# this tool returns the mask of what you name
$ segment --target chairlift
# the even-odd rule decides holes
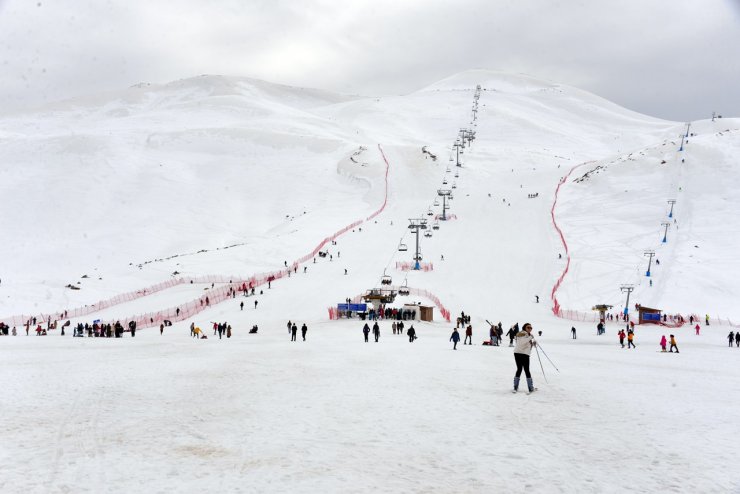
[[[407,244],[403,243],[402,238],[401,240],[398,247],[398,251],[404,252],[408,250]]]
[[[455,178],[459,178],[459,174],[457,171],[454,176]]]
[[[451,171],[451,170],[448,166],[446,169],[446,173],[450,173]]]
[[[434,214],[431,208],[429,208],[427,214],[428,216],[432,216]]]
[[[381,278],[381,284],[385,285],[389,285],[392,283],[392,279],[391,276],[390,276],[385,273],[385,268],[384,270],[384,274]]]
[[[406,296],[410,295],[410,291],[408,287],[407,279],[404,280],[404,285],[398,289],[398,295],[402,296]]]
[[[447,185],[447,183],[448,183],[446,179],[444,179],[442,183],[444,184],[442,185]]]
[[[438,220],[433,224],[432,229],[435,230],[439,230],[440,226],[439,227],[439,222]]]
[[[436,199],[435,198],[433,205],[435,206],[439,206],[439,201]]]
[[[432,237],[432,232],[428,230],[424,233],[425,238],[426,236],[427,238]]]
[[[457,188],[456,187],[456,185],[454,182],[451,187],[453,189]]]

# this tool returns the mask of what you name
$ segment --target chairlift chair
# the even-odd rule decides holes
[[[451,187],[453,189],[457,188],[456,187],[456,185],[454,182]]]
[[[429,208],[427,214],[428,216],[432,216],[434,214],[431,208]]]
[[[439,201],[435,199],[433,205],[435,206],[439,206]]]
[[[438,220],[436,221],[435,222],[432,227],[435,230],[439,230],[440,226],[439,227],[439,222]]]
[[[405,279],[404,282],[403,286],[399,288],[398,293],[398,295],[403,296],[408,296],[410,293],[408,286],[407,279]]]
[[[401,238],[398,248],[399,251],[404,252],[408,250],[408,248],[406,244],[404,243],[403,242]]]
[[[381,278],[381,284],[385,285],[389,285],[392,283],[392,279],[391,276],[387,275],[384,269],[384,274]]]
[[[444,184],[442,185],[447,185],[447,183],[448,183],[446,179],[444,179],[442,183]]]
[[[459,178],[459,174],[457,171],[454,176],[455,178]]]
[[[432,232],[428,230],[424,233],[424,236],[430,238],[428,237],[432,237]]]

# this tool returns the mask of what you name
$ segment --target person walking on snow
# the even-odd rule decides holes
[[[680,353],[679,352],[674,335],[672,333],[670,336],[670,348],[669,353],[673,353],[673,349],[675,348],[676,349],[676,353]]]
[[[514,328],[514,326],[512,326],[505,335],[509,337],[510,341],[509,347],[513,347],[514,345],[514,338],[516,337],[517,333]]]
[[[370,341],[369,340],[369,338],[370,328],[366,322],[363,328],[364,340],[366,342]]]
[[[695,327],[696,335],[700,335],[700,325],[697,323]]]
[[[378,342],[380,334],[380,330],[379,326],[377,322],[375,322],[373,326],[373,331],[375,342]]]
[[[729,347],[732,347],[733,342],[734,338],[734,334],[733,331],[730,331],[730,332],[727,338],[728,338],[729,343]]]
[[[624,347],[624,341],[626,336],[623,328],[618,334],[620,344],[623,349]]]
[[[306,341],[306,334],[308,330],[307,325],[304,323],[301,328],[302,337],[303,341]]]
[[[735,336],[736,346],[739,347],[740,347],[740,331],[738,331]]]
[[[458,331],[457,328],[453,328],[453,331],[449,340],[453,342],[453,350],[456,350],[456,347],[460,339],[460,336]]]
[[[240,310],[242,310],[243,312],[244,303],[245,302],[241,301],[240,306]]]
[[[634,331],[630,330],[629,330],[627,335],[628,345],[628,350],[630,347],[635,348],[637,347],[634,344]]]
[[[513,391],[515,394],[518,390],[522,370],[524,370],[526,378],[529,393],[534,392],[536,389],[533,384],[533,380],[529,369],[529,365],[531,349],[536,345],[536,341],[531,334],[532,330],[531,324],[525,323],[521,332],[516,335],[516,346],[514,350],[515,363],[517,368],[513,384]]]
[[[468,325],[466,329],[466,334],[464,342],[464,344],[468,344],[472,345],[472,325]],[[495,338],[495,333],[492,338],[492,339]]]
[[[407,331],[407,335],[409,338],[409,342],[413,343],[416,338],[416,333],[414,328],[412,324]]]
[[[577,328],[573,327],[571,328],[572,338],[572,339],[576,339],[576,329]]]
[[[258,304],[258,300],[255,300],[254,303],[254,308],[256,309]]]
[[[666,352],[667,341],[665,335],[662,335],[662,337],[660,341],[661,349],[662,352]]]
[[[291,341],[297,341],[297,331],[298,329],[296,324],[294,322],[293,325],[291,327]]]

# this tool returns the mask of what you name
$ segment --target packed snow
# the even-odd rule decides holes
[[[469,70],[404,96],[375,98],[335,94],[234,77],[202,76],[162,85],[145,85],[0,116],[0,176],[2,180],[0,320],[17,326],[18,336],[0,337],[3,430],[0,436],[1,492],[382,492],[730,492],[740,490],[740,481],[729,474],[736,450],[740,347],[728,348],[727,335],[740,319],[733,297],[740,292],[736,197],[740,127],[736,118],[674,123],[635,113],[578,89],[525,76]],[[434,322],[411,321],[420,337],[412,343],[382,320],[380,342],[364,342],[359,318],[329,320],[329,309],[380,285],[383,273],[415,292],[394,302],[434,305]],[[700,328],[636,325],[636,349],[622,349],[615,334],[625,323],[607,322],[606,335],[596,335],[594,304],[611,304],[615,315],[625,307],[622,285],[631,285],[630,314],[637,303],[700,320]],[[488,321],[508,327],[530,321],[540,348],[530,362],[537,392],[512,394],[513,349],[481,345],[488,337]],[[41,325],[82,307],[90,313],[69,322],[144,320],[134,339],[76,338],[55,328],[45,337],[27,336],[22,321],[35,316]],[[454,185],[451,218],[419,242],[427,271],[400,271],[396,263],[411,263],[416,241],[408,227],[410,217],[433,220],[441,211],[436,190]],[[239,280],[274,271],[284,275],[245,298],[242,294],[202,307],[197,302]],[[461,311],[471,316],[473,343],[452,349],[450,334]],[[161,320],[142,316],[192,304],[198,312],[158,331]],[[474,129],[477,136],[458,159],[453,145],[461,128]],[[290,342],[287,320],[308,324],[307,339]],[[659,337],[675,333],[680,353],[660,353]],[[232,338],[214,336],[213,321],[232,325]],[[645,250],[654,250],[659,261],[647,278]],[[135,294],[122,303],[93,305],[125,293]],[[209,339],[192,339],[189,324],[201,327]],[[476,114],[472,112],[477,85],[482,86]],[[449,309],[453,320],[446,322],[439,309]],[[309,255],[319,247],[326,257]]]

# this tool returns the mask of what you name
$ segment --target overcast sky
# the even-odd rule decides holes
[[[83,94],[126,87],[139,82],[162,83],[206,73],[254,77],[280,83],[368,95],[401,94],[411,92],[457,72],[477,68],[523,73],[588,90],[629,108],[658,117],[682,121],[710,117],[715,110],[727,117],[740,117],[740,0],[208,0],[0,0],[0,112]]]

